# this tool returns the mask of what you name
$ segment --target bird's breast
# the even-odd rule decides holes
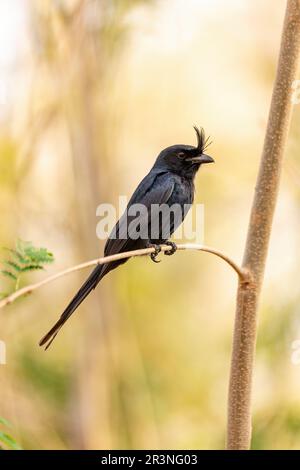
[[[169,200],[169,205],[176,204],[184,205],[188,204],[192,204],[194,199],[194,186],[193,182],[188,180],[184,178],[180,177],[176,178],[173,192]]]

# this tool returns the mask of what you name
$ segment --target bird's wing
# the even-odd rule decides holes
[[[46,349],[49,347],[62,327],[81,303],[87,296],[97,285],[102,278],[112,269],[126,261],[126,259],[115,261],[115,262],[97,266],[63,312],[59,319],[53,327],[42,339],[39,344],[46,345]],[[159,204],[167,202],[174,188],[174,182],[171,177],[167,178],[163,173],[151,172],[140,184],[133,195],[128,205],[128,207],[136,202],[143,204],[148,208],[154,203]],[[130,251],[136,247],[136,241],[130,238],[124,239],[118,239],[110,238],[105,245],[105,255],[113,254],[124,251]],[[117,224],[122,230],[122,225],[131,220],[126,211],[122,217]],[[147,220],[141,222],[141,224],[148,223]]]
[[[138,214],[130,214],[130,208],[135,204],[142,204],[146,209],[146,213],[144,217],[139,218],[141,229],[148,228],[149,221],[148,218],[148,212],[151,208],[151,204],[162,204],[167,203],[174,189],[175,182],[169,173],[164,172],[151,174],[151,171],[142,181],[132,196],[124,213],[116,225],[115,229],[113,231],[114,234],[127,234],[127,236],[123,238],[117,238],[110,236],[106,243],[104,252],[106,256],[112,254],[132,250],[136,241],[130,238],[130,230],[128,236],[128,227],[130,227],[130,223],[135,220]]]

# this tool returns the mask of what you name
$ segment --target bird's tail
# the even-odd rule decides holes
[[[78,307],[89,294],[97,285],[103,277],[107,272],[107,265],[98,265],[92,272],[88,278],[74,297],[64,311],[59,319],[47,334],[43,337],[39,343],[40,347],[46,345],[45,350],[47,350],[64,324],[70,317]]]

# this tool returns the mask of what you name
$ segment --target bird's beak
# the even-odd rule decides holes
[[[193,157],[187,158],[186,161],[189,161],[195,163],[203,164],[204,163],[214,163],[214,159],[208,155],[204,154],[200,154],[200,155]]]

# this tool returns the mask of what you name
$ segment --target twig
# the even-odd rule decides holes
[[[149,255],[155,251],[154,248],[145,248],[147,249],[134,250],[92,260],[82,263],[59,272],[37,283],[29,285],[18,290],[0,301],[0,309],[9,304],[10,304],[20,297],[30,293],[39,288],[57,279],[73,272],[99,264],[100,265],[112,262],[113,261],[133,257]],[[203,245],[195,244],[177,244],[177,250],[193,250],[207,252],[215,255],[222,259],[235,270],[238,275],[241,283],[248,281],[248,275],[247,271],[241,268],[231,259],[229,257],[218,250]],[[162,252],[164,252],[172,249],[172,247],[163,244],[162,248]]]
[[[252,376],[256,338],[257,313],[259,297],[262,285],[274,211],[279,187],[284,149],[286,144],[291,115],[292,101],[291,103],[292,84],[296,77],[300,48],[300,0],[288,0],[282,36],[280,53],[264,145],[249,225],[244,257],[242,266],[251,273],[253,282],[247,285],[240,284],[238,290],[229,390],[228,411],[227,449],[250,449],[251,437],[251,400]]]

